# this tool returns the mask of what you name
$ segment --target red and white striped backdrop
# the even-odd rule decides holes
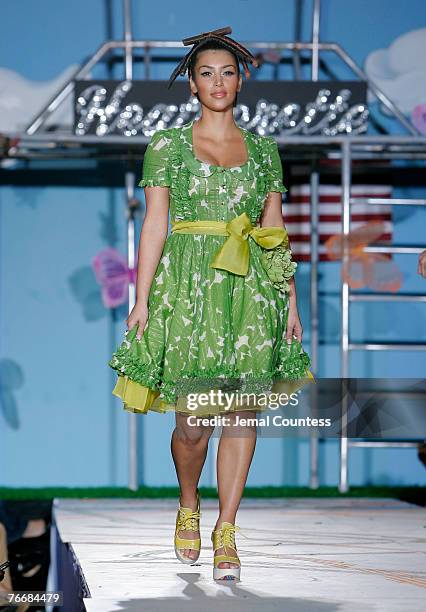
[[[283,203],[283,219],[289,235],[293,257],[295,261],[310,261],[311,209],[310,184],[294,185],[289,190]],[[332,235],[341,233],[341,186],[320,184],[319,189],[319,261],[329,261],[325,249],[324,242]],[[384,222],[385,232],[379,238],[380,242],[385,241],[390,244],[392,240],[392,205],[381,205],[367,204],[355,201],[351,206],[351,231],[371,220],[379,220]],[[392,187],[387,185],[351,185],[351,197],[355,199],[373,198],[391,198]]]

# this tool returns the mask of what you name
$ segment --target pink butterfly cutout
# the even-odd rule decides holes
[[[99,252],[93,259],[92,264],[96,278],[102,289],[101,292],[104,305],[109,308],[114,308],[126,302],[128,298],[128,287],[129,283],[136,284],[136,277],[137,263],[136,268],[130,269],[124,256],[118,251],[111,246]]]
[[[412,112],[412,122],[414,126],[418,129],[421,134],[426,134],[426,102],[415,106]]]

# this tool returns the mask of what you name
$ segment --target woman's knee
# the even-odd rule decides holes
[[[203,446],[208,443],[210,437],[214,429],[214,426],[193,426],[189,425],[185,417],[183,419],[180,415],[176,415],[176,424],[175,429],[176,435],[180,441],[189,447]]]
[[[246,411],[236,411],[228,415],[228,421],[227,426],[223,427],[222,435],[236,436],[257,434],[257,424],[256,411],[244,410]]]

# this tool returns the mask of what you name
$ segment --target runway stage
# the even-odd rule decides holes
[[[243,499],[236,522],[248,539],[237,532],[236,541],[242,564],[241,583],[219,586],[212,581],[212,551],[210,545],[210,533],[217,514],[217,500],[201,498],[201,527],[202,549],[198,562],[192,566],[181,564],[174,555],[173,542],[177,500],[92,499],[88,500],[55,499],[52,532],[52,580],[56,579],[58,588],[64,591],[65,604],[61,611],[77,611],[75,596],[78,590],[84,594],[84,604],[89,612],[105,612],[123,610],[212,612],[217,610],[307,612],[314,611],[417,611],[423,607],[426,593],[425,551],[426,531],[426,513],[424,508],[391,499],[334,498],[322,499]]]

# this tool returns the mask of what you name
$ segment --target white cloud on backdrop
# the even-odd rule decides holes
[[[51,98],[66,82],[75,72],[79,66],[75,64],[68,67],[58,76],[50,81],[36,81],[25,78],[15,71],[0,67],[0,132],[11,134],[22,132],[28,124],[42,109]],[[73,95],[72,92],[69,96],[51,116],[47,121],[46,125],[54,124],[71,127],[73,122]]]
[[[387,49],[379,49],[372,52],[366,58],[364,69],[367,74],[397,106],[405,114],[410,116],[415,106],[426,102],[426,28],[421,28],[406,33],[396,38]],[[373,94],[369,93],[368,102],[377,100]],[[389,111],[381,105],[380,110],[389,116]]]

